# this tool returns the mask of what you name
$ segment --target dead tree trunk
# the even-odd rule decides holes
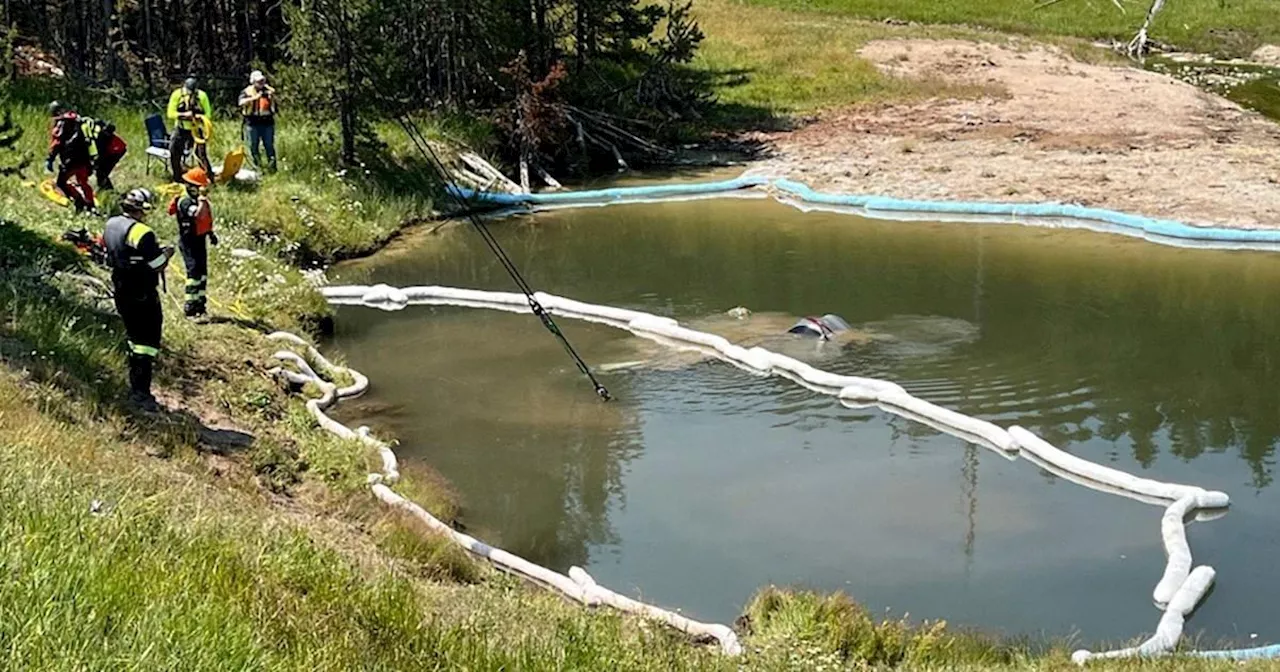
[[[1138,33],[1128,45],[1128,52],[1131,57],[1142,59],[1148,51],[1149,33],[1150,27],[1155,17],[1165,4],[1165,0],[1153,0],[1142,26]]]

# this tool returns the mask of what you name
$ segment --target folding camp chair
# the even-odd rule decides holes
[[[150,174],[151,161],[155,160],[161,163],[162,171],[167,170],[170,164],[170,135],[163,119],[159,114],[151,114],[144,119],[145,126],[148,134],[149,144],[145,151],[147,156],[146,173]]]
[[[149,138],[149,142],[145,152],[147,156],[146,172],[150,175],[150,166],[153,159],[161,162],[162,168],[169,165],[170,155],[169,146],[170,138],[163,120],[159,114],[152,114],[144,118],[145,125]]]

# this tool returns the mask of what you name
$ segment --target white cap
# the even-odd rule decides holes
[[[249,77],[250,84],[265,80],[265,77],[261,71],[256,70],[251,73]]]

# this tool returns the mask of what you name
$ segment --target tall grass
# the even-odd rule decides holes
[[[881,667],[902,665],[909,668],[967,664],[987,666],[1005,666],[1022,661],[1024,657],[1019,650],[977,634],[951,632],[944,621],[914,625],[904,620],[889,619],[877,622],[864,608],[842,594],[822,595],[805,591],[783,591],[771,586],[759,591],[747,608],[746,618],[759,646],[781,646],[796,651],[815,648],[826,655],[828,664]]]

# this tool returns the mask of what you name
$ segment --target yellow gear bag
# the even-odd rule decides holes
[[[222,166],[215,179],[218,184],[226,184],[235,178],[243,165],[245,160],[245,150],[243,146],[240,146],[228,153],[225,158]]]
[[[71,204],[70,199],[57,188],[52,179],[46,179],[39,184],[38,188],[41,194],[56,204],[65,207]]]

